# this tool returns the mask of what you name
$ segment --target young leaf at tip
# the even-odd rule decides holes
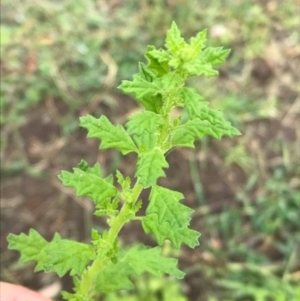
[[[185,47],[186,43],[184,39],[181,35],[181,33],[178,27],[175,22],[172,22],[171,28],[168,30],[167,34],[166,41],[165,45],[168,50],[171,54],[177,54],[182,49]]]

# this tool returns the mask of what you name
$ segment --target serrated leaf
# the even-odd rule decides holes
[[[176,89],[183,84],[182,78],[178,75],[174,73],[169,73],[171,74],[166,74],[150,82],[144,79],[140,75],[136,75],[133,77],[133,81],[123,81],[119,88],[124,92],[130,94],[134,94],[138,100],[156,96],[159,94],[163,95],[168,94],[174,89]]]
[[[178,69],[179,66],[183,64],[182,59],[179,57],[173,57],[169,62],[170,67],[172,67],[174,69]]]
[[[157,113],[159,112],[163,104],[162,100],[162,96],[159,94],[155,95],[157,96],[146,96],[136,100],[147,110],[150,111]]]
[[[34,261],[38,263],[34,271],[39,271],[43,270],[47,272],[54,271],[61,277],[71,270],[71,275],[81,275],[88,262],[94,258],[94,250],[92,246],[69,240],[65,240],[61,239],[60,235],[56,233],[52,241],[48,242],[35,230],[31,229],[28,235],[22,233],[19,235],[10,234],[7,239],[9,243],[9,249],[18,250],[21,254],[21,262],[27,263],[26,262]]]
[[[148,272],[156,276],[161,276],[165,273],[176,277],[179,279],[183,278],[184,273],[177,268],[177,260],[172,258],[166,258],[161,255],[161,247],[150,248],[143,245],[137,245],[128,250],[125,256],[122,260],[128,263],[133,269],[137,275],[139,275],[145,272]]]
[[[171,28],[168,30],[166,38],[166,42],[165,45],[169,52],[173,54],[175,54],[180,51],[180,50],[186,46],[186,42],[184,40],[181,35],[181,33],[175,22],[172,22]]]
[[[200,233],[194,230],[192,230],[186,227],[176,228],[172,227],[168,222],[159,223],[158,216],[155,212],[146,216],[142,220],[142,225],[146,234],[153,233],[159,245],[162,246],[164,241],[168,238],[178,250],[180,248],[181,244],[185,244],[192,248],[199,245],[199,239]]]
[[[156,72],[157,76],[161,76],[169,72],[169,68],[168,63],[170,56],[166,51],[162,51],[158,50],[153,46],[148,46],[147,49],[145,56],[148,62],[148,63],[147,67],[151,69],[152,71]]]
[[[179,228],[188,225],[191,218],[189,216],[193,211],[192,209],[184,205],[179,202],[181,200],[185,198],[182,193],[158,186],[154,186],[151,190],[150,198],[150,202],[147,208],[146,212],[147,216],[149,214],[156,213],[158,216],[158,223],[168,222],[171,227],[175,227]]]
[[[217,139],[221,139],[222,136],[227,136],[232,137],[241,134],[236,128],[232,126],[230,122],[226,121],[222,113],[216,110],[209,108],[205,102],[197,102],[195,98],[189,97],[184,99],[185,105],[184,105],[188,112],[190,118],[187,122],[175,128],[172,134],[172,143],[173,147],[180,146],[190,147],[193,148],[195,140],[200,139],[205,135],[211,136]]]
[[[45,252],[45,248],[48,243],[36,230],[30,228],[29,234],[27,235],[23,233],[19,235],[9,234],[7,238],[9,244],[7,249],[16,250],[21,253],[20,262],[26,263],[32,261],[36,261],[37,263],[35,271],[39,271],[43,270],[43,266],[48,262],[49,256]]]
[[[199,58],[201,62],[205,63],[206,64],[217,65],[223,63],[228,55],[229,55],[230,51],[229,49],[223,49],[223,47],[208,47],[202,52]]]
[[[120,125],[115,126],[109,121],[107,117],[103,115],[98,119],[90,115],[85,116],[80,118],[80,125],[88,130],[88,137],[97,138],[101,140],[100,149],[116,148],[116,149],[120,150],[122,154],[126,154],[130,152],[137,152],[136,147],[134,143],[123,127]]]
[[[86,266],[88,262],[95,259],[95,252],[93,246],[89,245],[75,241],[65,239],[61,239],[60,234],[56,233],[53,240],[45,246],[45,251],[49,256],[49,261],[43,266],[46,272],[54,271],[61,277],[65,275],[69,270],[71,275],[81,275]]]
[[[78,168],[74,168],[73,173],[66,171],[62,171],[58,178],[62,181],[64,186],[69,186],[74,188],[77,196],[86,196],[90,198],[94,201],[96,205],[107,204],[110,200],[110,198],[114,197],[118,192],[116,188],[109,182],[101,177],[87,171],[85,172]]]
[[[133,135],[133,138],[136,142],[139,147],[143,147],[149,150],[154,147],[157,139],[156,132],[158,127],[164,123],[164,120],[162,116],[153,112],[145,111],[131,116],[129,120],[126,125],[129,134]]]
[[[184,88],[182,91],[181,96],[183,100],[185,109],[188,111],[189,118],[193,121],[187,122],[186,126],[181,127],[183,128],[178,127],[175,131],[177,141],[176,142],[180,141],[179,136],[189,135],[195,138],[201,138],[204,134],[212,136],[215,138],[220,139],[224,135],[231,137],[238,135],[240,135],[240,133],[236,128],[232,126],[230,122],[226,121],[222,112],[216,110],[208,107],[208,102],[204,102],[201,97],[194,89]],[[193,131],[193,126],[195,127]]]
[[[132,135],[132,134],[141,135],[145,132],[149,132],[151,133],[156,131],[157,127],[164,124],[164,120],[162,116],[153,112],[147,111],[143,111],[143,112],[135,114],[131,116],[130,116],[129,120],[126,124],[127,130],[128,128],[128,133]]]
[[[135,274],[135,273],[131,266],[126,262],[119,261],[115,264],[111,263],[100,270],[95,280],[95,287],[99,292],[108,293],[119,290],[126,289],[132,289],[133,285],[128,276]]]
[[[197,37],[192,37],[190,40],[190,44],[191,48],[193,51],[193,57],[195,58],[199,55],[201,51],[204,47],[207,39],[207,29],[204,29],[195,36]]]
[[[81,160],[79,164],[78,163],[78,168],[81,170],[90,174],[93,174],[100,177],[104,177],[103,176],[100,164],[98,163],[97,163],[93,166],[91,168],[85,160]]]
[[[195,119],[187,121],[186,123],[180,126],[180,130],[185,131],[186,131],[187,134],[192,136],[195,140],[200,139],[205,135],[211,136],[219,140],[221,139],[221,137],[225,135],[231,137],[235,136],[240,134],[238,130],[232,126],[231,126],[230,122],[217,123],[213,123],[210,121],[206,119],[207,120],[202,120],[199,118],[195,118]]]
[[[169,73],[169,69],[168,64],[167,64],[172,57],[166,50],[162,49],[157,49],[153,48],[152,50],[149,50],[148,55],[148,57],[154,58],[160,65],[163,69],[162,71],[163,74],[167,74],[167,72],[163,72],[164,71],[168,71]],[[150,64],[149,66],[151,66]]]
[[[137,145],[141,150],[143,152],[146,150],[152,150],[155,145],[157,138],[155,134],[155,133],[146,132],[141,136],[136,136],[138,135],[133,136],[133,138]]]
[[[137,170],[136,175],[140,180],[140,184],[145,188],[155,185],[158,178],[160,177],[164,177],[165,175],[165,171],[164,173],[163,168],[167,168],[169,166],[161,150],[156,149],[152,149],[154,150],[148,152],[144,155],[140,157],[137,164],[138,166]]]
[[[131,181],[129,177],[124,178],[124,177],[120,171],[118,170],[117,169],[116,174],[117,180],[120,185],[121,185],[122,189],[126,189],[130,188]]]
[[[193,61],[185,63],[180,67],[188,77],[195,76],[199,76],[203,75],[206,77],[211,77],[216,76],[218,75],[218,71],[214,69],[213,68],[211,64],[207,63],[203,63],[202,61],[198,60],[194,61]]]
[[[146,80],[146,81],[151,82],[156,78],[156,73],[148,67],[143,63],[140,62],[139,65],[139,75]]]
[[[149,96],[151,97],[157,95],[162,87],[158,86],[156,82],[150,82],[143,78],[142,76],[138,75],[134,75],[132,81],[124,80],[123,80],[121,84],[118,88],[122,90],[124,93],[129,94],[133,94],[138,99]]]
[[[201,111],[207,107],[209,103],[205,101],[203,101],[203,97],[197,93],[198,92],[194,89],[185,87],[186,88],[183,88],[180,95],[182,99],[184,104],[184,108],[185,108],[188,114],[190,119],[193,119],[200,116],[201,112]]]
[[[181,243],[185,243],[191,247],[198,245],[198,239],[199,233],[193,230],[188,229],[190,219],[189,215],[194,211],[192,209],[178,202],[184,197],[181,193],[158,186],[154,186],[151,191],[150,198],[150,203],[146,211],[146,217],[143,218],[142,222],[146,233],[152,232],[155,236],[160,246],[165,239],[170,239],[177,249],[179,248]]]
[[[213,125],[218,126],[222,127],[221,126],[225,127],[229,129],[231,128],[231,123],[226,120],[225,119],[223,113],[219,111],[206,106],[202,108],[202,109],[198,111],[197,116],[200,119],[204,121],[206,120],[210,122]]]
[[[84,171],[85,171],[90,168],[87,162],[88,161],[86,161],[82,159],[78,165],[77,164],[78,168],[79,168]]]
[[[177,127],[173,132],[171,138],[171,143],[172,147],[185,147],[192,148],[196,147],[194,145],[195,140],[194,136],[189,130],[182,127]]]
[[[182,87],[184,83],[182,77],[175,73],[171,73],[163,76],[156,80],[158,81],[160,86],[161,86],[161,91],[160,93],[164,95],[169,95],[171,91],[175,91]]]
[[[233,137],[242,134],[236,128],[232,126],[230,122],[226,121],[222,112],[215,110],[205,106],[199,111],[198,115],[199,117],[194,119],[195,121],[195,125],[201,127],[201,123],[207,121],[211,124],[206,127],[205,133],[206,135],[210,135],[215,138],[218,139],[225,135],[231,137]]]

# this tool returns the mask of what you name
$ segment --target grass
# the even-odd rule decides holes
[[[243,136],[233,141],[226,140],[216,143],[205,138],[188,158],[185,151],[175,152],[168,157],[177,164],[171,185],[181,185],[190,204],[196,208],[194,226],[203,233],[198,257],[190,258],[186,250],[181,255],[181,263],[192,260],[193,268],[188,271],[185,293],[190,300],[265,301],[298,300],[300,230],[298,219],[300,212],[300,140],[299,123],[300,107],[298,73],[299,67],[299,5],[294,1],[235,1],[231,0],[205,1],[139,1],[70,1],[18,1],[12,5],[8,0],[3,0],[1,14],[1,155],[3,180],[1,184],[3,216],[1,231],[26,231],[31,224],[29,216],[33,215],[38,226],[55,232],[67,227],[63,235],[85,237],[88,231],[79,228],[87,228],[93,221],[87,205],[79,200],[73,207],[61,196],[67,193],[70,199],[75,197],[62,189],[55,178],[62,166],[74,165],[83,157],[97,157],[107,170],[115,168],[119,163],[117,154],[107,152],[98,157],[96,144],[85,145],[84,133],[77,129],[78,116],[88,113],[99,115],[103,112],[122,122],[124,115],[135,108],[130,100],[119,95],[115,88],[122,79],[129,78],[136,70],[136,62],[140,60],[147,44],[160,45],[171,20],[175,20],[186,36],[208,27],[211,45],[223,45],[232,49],[228,62],[221,68],[219,78],[192,82],[212,105],[225,111],[229,119],[243,131]],[[30,269],[15,268],[15,255],[8,254],[4,243],[1,252],[6,261],[2,268],[1,279],[9,281],[17,274],[18,282],[31,285],[35,279],[27,274]],[[42,192],[36,187],[33,195],[24,189],[23,180],[43,187]],[[34,195],[46,203],[38,209],[30,204]],[[17,225],[11,225],[15,210],[22,211]],[[120,165],[130,174],[130,157]],[[140,237],[138,233],[125,238],[126,243],[136,241]],[[85,214],[79,227],[76,221],[83,207]],[[144,289],[141,281],[137,295],[141,298]],[[53,281],[50,275],[40,285]],[[59,203],[62,210],[54,213]],[[49,196],[44,196],[49,186]],[[77,146],[69,149],[78,140]],[[135,296],[126,296],[132,301]],[[43,206],[47,212],[43,217]],[[69,217],[63,215],[67,209]],[[159,287],[159,294],[165,294]]]

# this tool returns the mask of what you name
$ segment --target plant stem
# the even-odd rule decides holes
[[[110,258],[107,254],[113,247],[114,243],[118,236],[118,234],[126,222],[127,222],[136,217],[130,217],[132,210],[132,206],[138,198],[143,189],[142,185],[139,184],[137,179],[137,181],[132,189],[133,203],[129,203],[124,200],[124,204],[121,209],[118,215],[113,221],[107,235],[106,242],[106,249],[102,250],[105,257],[97,258],[86,271],[83,275],[79,287],[78,291],[82,295],[92,298],[96,293],[94,289],[95,280],[101,269],[102,269],[110,262]]]
[[[137,201],[139,196],[143,189],[143,186],[139,184],[139,180],[138,178],[135,184],[131,191],[132,193],[130,201],[124,199],[124,204],[120,211],[118,215],[113,221],[107,235],[106,242],[107,247],[102,249],[104,256],[96,259],[86,271],[83,275],[81,281],[79,288],[79,292],[83,295],[92,298],[96,293],[94,289],[95,280],[101,269],[105,267],[110,261],[110,256],[107,255],[113,246],[117,238],[120,231],[126,222],[137,218],[134,216],[136,215],[132,216],[132,207]],[[169,128],[171,124],[171,112],[173,105],[173,95],[169,95],[166,101],[168,103],[166,112],[164,117],[166,120],[165,126],[160,130],[160,138],[157,144],[164,149],[164,145],[168,138],[169,132]]]

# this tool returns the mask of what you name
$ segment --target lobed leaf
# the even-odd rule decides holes
[[[199,118],[195,118],[188,121],[182,125],[175,129],[172,135],[172,145],[175,146],[183,145],[184,142],[188,141],[185,139],[189,139],[186,146],[193,147],[191,144],[192,138],[195,140],[200,139],[205,135],[211,136],[215,138],[220,140],[222,136],[226,135],[232,137],[241,134],[235,127],[231,126],[230,122],[216,123],[212,123],[208,120],[202,120]],[[183,137],[184,141],[179,140]],[[188,138],[184,138],[185,134]]]
[[[171,258],[166,258],[161,255],[161,247],[150,248],[143,245],[137,245],[128,250],[126,254],[122,260],[128,263],[133,269],[137,275],[139,275],[145,272],[148,272],[156,276],[161,276],[165,273],[176,277],[180,279],[184,277],[184,273],[177,268],[177,264],[178,260]]]
[[[120,150],[122,154],[126,154],[130,152],[135,152],[137,151],[136,147],[134,143],[123,127],[120,125],[115,126],[109,121],[107,117],[103,115],[98,119],[90,115],[85,116],[80,118],[80,125],[88,130],[88,137],[97,138],[101,140],[100,149],[116,148],[116,149]]]
[[[116,196],[118,192],[116,188],[112,184],[110,181],[110,178],[106,179],[102,178],[101,176],[97,175],[90,171],[84,171],[79,168],[73,168],[73,172],[63,171],[60,173],[59,178],[62,182],[64,186],[69,186],[74,188],[77,196],[86,196],[90,198],[94,201],[96,205],[107,205],[112,197]]]
[[[162,107],[163,103],[162,100],[162,96],[159,94],[155,95],[157,96],[146,96],[139,99],[137,99],[140,103],[146,110],[158,113]]]
[[[223,124],[225,125],[229,123],[225,119],[223,113],[217,110],[209,108],[208,106],[208,102],[203,101],[203,98],[199,95],[195,89],[188,88],[184,88],[182,91],[181,96],[183,100],[184,106],[191,120],[197,118],[197,117],[201,119],[202,120],[207,120],[212,124]]]
[[[163,76],[156,80],[159,82],[159,83],[161,87],[161,91],[160,93],[167,96],[171,93],[178,90],[178,89],[182,87],[184,83],[182,77],[175,73],[170,73]]]
[[[196,90],[196,89],[184,87],[181,91],[180,95],[182,99],[184,104],[184,108],[185,108],[188,114],[190,119],[193,119],[200,116],[201,113],[203,108],[207,107],[209,103],[203,100],[203,98]]]
[[[43,266],[46,272],[54,271],[61,277],[65,275],[69,270],[71,275],[82,275],[83,272],[89,261],[94,260],[95,258],[95,253],[94,248],[90,245],[82,243],[75,241],[65,239],[61,239],[60,234],[56,233],[52,241],[46,246],[45,251],[49,256],[49,261]]]
[[[143,135],[139,136],[136,135],[132,137],[139,148],[140,148],[141,152],[145,152],[144,151],[153,149],[157,140],[157,135],[156,137],[155,133],[145,132]]]
[[[158,186],[154,186],[151,191],[150,198],[150,203],[146,211],[146,215],[142,221],[143,227],[146,233],[152,232],[156,238],[160,246],[166,238],[167,239],[171,240],[175,247],[178,249],[183,242],[191,247],[198,245],[198,241],[199,233],[188,228],[190,220],[190,215],[193,211],[192,209],[178,202],[184,197],[181,193]]]
[[[127,130],[129,134],[133,135],[133,139],[134,139],[139,148],[144,148],[150,150],[155,146],[157,139],[157,128],[165,122],[162,116],[153,112],[145,111],[131,116],[129,120],[126,124]]]
[[[129,277],[135,273],[132,267],[126,262],[120,261],[116,263],[111,263],[107,265],[103,268],[99,270],[99,274],[97,276],[95,280],[95,289],[99,292],[108,293],[119,290],[126,289],[132,289],[133,285],[129,278]]]
[[[21,262],[27,263],[25,262],[35,261],[37,264],[35,271],[43,270],[47,272],[54,271],[61,277],[70,271],[72,275],[81,275],[88,262],[94,259],[95,253],[92,246],[74,241],[61,239],[60,235],[56,233],[52,241],[48,242],[35,230],[31,229],[28,235],[22,233],[19,235],[10,234],[7,239],[9,243],[9,249],[18,250],[21,254]]]
[[[225,129],[223,135],[226,135],[230,137],[236,136],[241,134],[237,129],[232,126],[231,127],[231,123],[227,121],[224,117],[223,113],[217,110],[207,107],[203,107],[199,112],[197,117],[203,121],[207,120],[212,126],[212,128],[216,127]]]
[[[156,72],[154,71],[143,63],[140,62],[139,65],[139,75],[144,79],[149,82],[152,82],[156,77]]]
[[[117,180],[118,182],[121,186],[123,190],[127,190],[130,189],[131,181],[132,180],[128,177],[125,178],[122,173],[118,170],[117,169],[116,174]]]
[[[170,59],[169,64],[169,66],[173,68],[174,69],[179,69],[179,65],[180,67],[183,63],[181,58],[179,57],[175,57],[177,56],[171,58],[173,59]]]
[[[194,141],[197,139],[201,139],[204,135],[208,135],[218,139],[225,135],[232,137],[241,134],[236,128],[232,126],[230,122],[226,121],[222,113],[216,110],[209,108],[207,102],[202,101],[202,97],[193,89],[189,88],[184,88],[180,95],[183,100],[184,106],[189,116],[190,120],[174,129],[172,136],[172,146],[179,146],[194,147]]]
[[[127,130],[130,135],[134,134],[140,136],[144,134],[146,132],[155,133],[158,127],[159,126],[164,124],[164,120],[162,116],[153,112],[147,111],[143,111],[143,112],[130,116],[129,120],[126,124]]]
[[[36,261],[37,263],[35,271],[39,271],[43,270],[43,266],[49,261],[49,257],[45,251],[45,247],[49,243],[35,230],[31,228],[28,235],[22,233],[19,235],[9,234],[7,238],[9,244],[7,249],[16,250],[21,253],[20,262],[26,263],[32,261]]]
[[[139,181],[141,185],[145,188],[155,185],[158,178],[160,177],[164,177],[165,175],[163,168],[167,168],[169,166],[162,151],[158,149],[153,149],[140,157],[137,163],[138,166],[137,171],[135,176],[139,178]]]
[[[158,50],[153,46],[148,46],[145,56],[148,62],[148,63],[147,67],[156,73],[158,77],[159,77],[169,72],[168,60],[169,61],[170,60],[170,56],[166,51],[162,50]]]
[[[181,33],[175,22],[172,22],[171,28],[168,30],[166,38],[166,42],[165,45],[169,52],[173,54],[175,54],[185,47],[186,43],[182,37],[181,38]]]
[[[150,198],[150,202],[147,208],[146,212],[147,216],[149,214],[156,213],[158,217],[158,223],[168,222],[171,227],[175,227],[179,228],[188,225],[190,220],[189,213],[190,215],[193,211],[192,209],[178,202],[184,198],[183,194],[179,192],[170,190],[166,188],[158,186],[154,186],[151,190]]]
[[[162,246],[165,240],[168,239],[172,242],[174,246],[178,249],[180,248],[181,244],[185,244],[192,248],[199,245],[199,239],[200,233],[194,230],[192,230],[187,227],[175,228],[171,226],[168,222],[159,223],[158,216],[155,212],[151,214],[147,215],[142,219],[142,225],[144,230],[146,234],[153,233],[159,245]]]
[[[122,90],[124,93],[129,94],[133,94],[138,99],[140,99],[144,97],[151,97],[156,96],[159,92],[161,88],[157,83],[157,82],[148,81],[138,74],[139,75],[134,75],[132,81],[124,80],[123,80],[121,84],[118,88]]]
[[[150,51],[148,52],[146,57],[148,58],[149,57],[154,58],[160,65],[163,69],[165,71],[169,71],[167,72],[161,72],[164,74],[168,74],[170,71],[167,63],[168,63],[169,61],[172,57],[166,50],[162,49],[157,49],[153,47],[153,48],[148,50]],[[150,63],[149,68],[151,65],[151,60]]]
[[[192,37],[190,40],[190,44],[191,48],[193,51],[193,56],[194,58],[198,57],[201,51],[204,47],[207,39],[207,29],[204,29],[195,36],[197,37]]]
[[[135,75],[132,81],[123,81],[119,88],[124,92],[130,94],[134,94],[138,100],[142,100],[146,98],[152,98],[158,95],[158,94],[163,95],[169,95],[171,91],[177,89],[183,85],[183,81],[181,77],[174,73],[170,73],[162,76],[150,82],[146,80],[139,75]]]
[[[206,64],[216,65],[221,64],[225,61],[226,57],[229,55],[230,51],[230,49],[223,49],[223,47],[208,47],[202,52],[199,58],[201,62],[205,63]]]
[[[103,176],[100,164],[98,163],[97,163],[92,167],[91,168],[85,160],[81,160],[79,164],[78,163],[78,168],[81,170],[90,174],[93,174],[100,177],[104,177]]]
[[[195,137],[194,136],[190,131],[183,127],[177,127],[173,132],[171,137],[171,141],[172,147],[183,147],[194,148]]]
[[[203,75],[206,77],[212,77],[218,75],[218,71],[214,69],[213,68],[211,64],[207,63],[203,63],[203,62],[199,60],[195,60],[193,61],[187,62],[183,64],[180,68],[183,70],[187,77],[195,76],[199,76]]]

